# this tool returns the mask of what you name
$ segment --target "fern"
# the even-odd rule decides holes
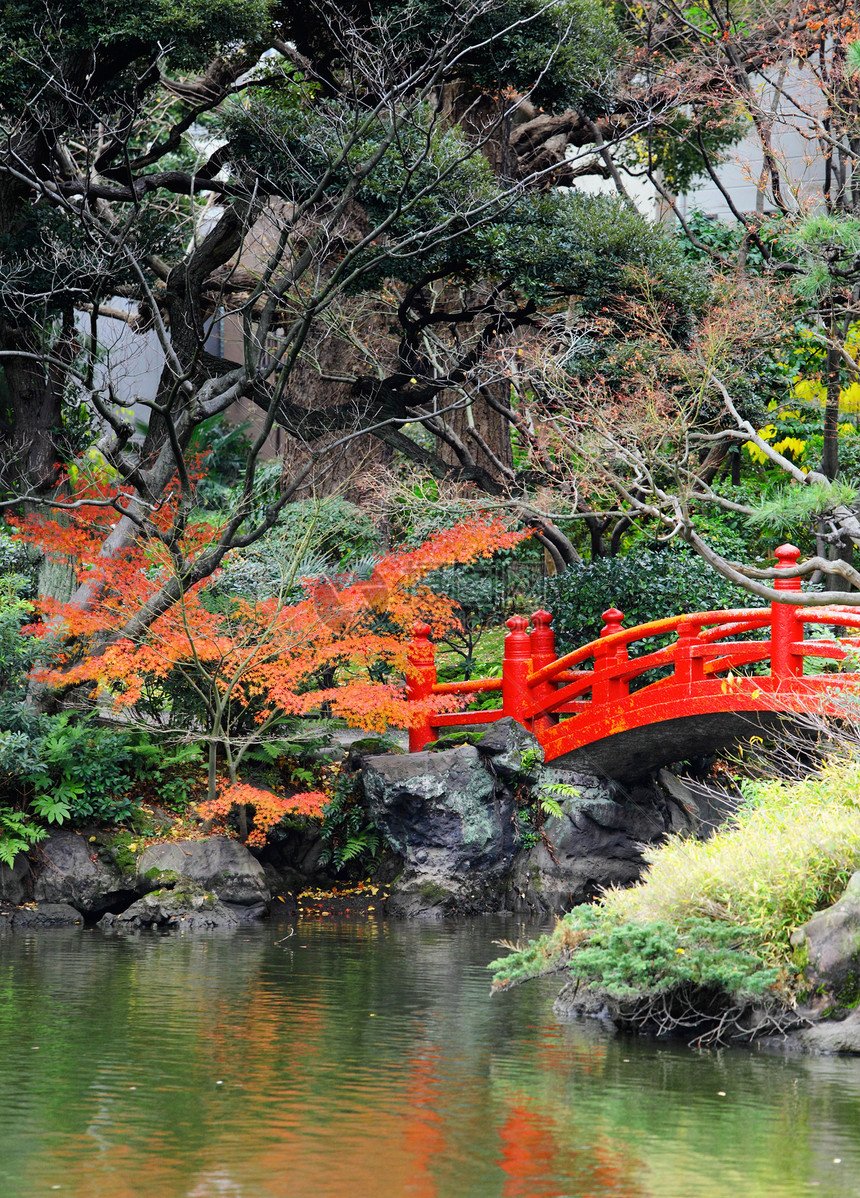
[[[348,863],[377,858],[386,845],[383,836],[371,822],[365,809],[356,779],[342,771],[335,779],[330,800],[323,809],[323,820],[322,837],[324,846],[318,862],[322,867],[332,863],[336,870],[342,870]]]
[[[282,742],[262,742],[249,749],[244,755],[246,760],[255,761],[264,764],[273,764],[281,757],[285,755]]]
[[[357,835],[349,837],[344,845],[334,851],[333,856],[336,867],[341,868],[349,861],[363,856],[376,857],[381,847],[381,837],[374,828],[368,827]]]
[[[540,810],[545,817],[551,817],[562,818],[564,814],[562,803],[564,799],[576,799],[579,795],[579,789],[571,784],[561,783],[554,783],[545,788],[561,798],[552,797],[552,794],[543,793],[539,794],[538,805]]]
[[[16,856],[21,852],[26,852],[35,844],[47,836],[47,831],[35,824],[23,813],[7,806],[0,806],[0,860],[12,869]]]

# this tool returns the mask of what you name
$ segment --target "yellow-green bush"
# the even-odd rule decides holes
[[[821,773],[796,782],[769,781],[746,784],[746,801],[733,820],[706,842],[675,838],[646,853],[650,868],[640,884],[630,889],[609,891],[601,901],[608,914],[638,922],[665,920],[683,929],[691,920],[706,917],[753,929],[759,952],[765,960],[776,961],[788,955],[791,930],[807,921],[814,912],[836,900],[854,869],[860,868],[860,760],[841,758],[828,764]]]

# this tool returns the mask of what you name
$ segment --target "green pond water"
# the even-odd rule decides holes
[[[0,936],[0,1198],[26,1198],[54,1193],[90,1198],[461,1198],[604,1198],[765,1198],[860,1195],[860,1060],[792,1057],[740,1051],[700,1053],[681,1046],[613,1038],[594,1022],[558,1020],[551,1011],[557,985],[541,982],[489,999],[486,963],[500,952],[491,940],[534,931],[511,919],[422,926],[370,920],[363,922],[303,922],[282,942],[290,927],[271,923],[224,935],[115,937],[90,929]]]

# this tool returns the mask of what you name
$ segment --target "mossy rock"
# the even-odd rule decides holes
[[[860,1004],[860,978],[856,972],[851,970],[848,974],[844,985],[835,997],[836,1007],[840,1010],[855,1010]]]
[[[138,835],[131,832],[122,831],[112,836],[105,837],[100,847],[102,854],[118,869],[124,874],[135,874],[137,869],[137,862],[140,850],[137,845]]]
[[[392,753],[401,754],[405,751],[391,738],[384,736],[370,736],[353,741],[349,746],[349,755],[354,754],[358,756],[372,756]]]
[[[465,745],[476,745],[484,734],[484,730],[476,731],[470,731],[466,730],[442,736],[427,746],[429,752],[439,752]]]
[[[172,870],[163,870],[153,867],[144,874],[145,880],[150,883],[156,883],[162,888],[171,888],[176,886],[182,875]]]
[[[158,829],[150,813],[138,807],[134,811],[128,819],[136,835],[141,836],[150,836],[156,833]]]
[[[436,883],[428,880],[421,883],[418,889],[422,898],[428,902],[436,903],[440,903],[444,902],[452,897],[451,891]]]

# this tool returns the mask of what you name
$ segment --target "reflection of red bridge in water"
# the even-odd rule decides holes
[[[816,710],[838,711],[840,693],[860,693],[860,671],[805,675],[805,659],[843,660],[860,649],[860,607],[797,607],[788,602],[767,607],[677,615],[624,630],[623,613],[613,608],[603,614],[605,627],[599,639],[557,659],[549,612],[534,612],[530,634],[526,617],[513,615],[507,622],[502,677],[438,684],[429,626],[418,624],[410,648],[409,698],[427,702],[433,695],[466,696],[499,691],[502,705],[491,710],[432,713],[410,731],[410,751],[420,750],[446,730],[488,723],[510,715],[535,733],[544,748],[546,760],[594,769],[611,777],[632,776],[667,762],[698,756],[779,721],[784,714]],[[858,630],[851,637],[804,640],[805,625],[827,625]],[[676,642],[632,658],[628,651],[633,643],[676,633]],[[669,667],[672,673],[631,692],[631,682],[657,667]],[[781,568],[795,567],[800,551],[786,544],[775,551]],[[770,660],[770,674],[735,675],[736,668]],[[799,591],[799,580],[780,577],[773,586],[780,591]],[[767,629],[767,639],[744,639],[744,635]]]

